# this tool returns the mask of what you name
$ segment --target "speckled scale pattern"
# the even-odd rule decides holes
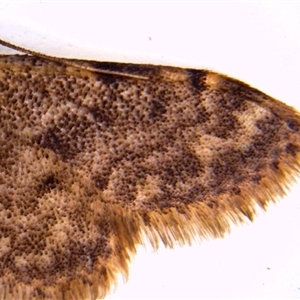
[[[197,227],[200,233],[219,236],[228,230],[228,219],[242,221],[246,218],[252,219],[255,213],[255,203],[265,208],[268,202],[284,194],[285,187],[299,169],[300,137],[300,118],[298,112],[282,103],[239,81],[205,70],[194,70],[157,66],[75,61],[83,65],[148,77],[141,79],[96,73],[30,56],[0,56],[0,282],[5,288],[3,293],[7,296],[22,299],[79,299],[84,296],[94,300],[97,296],[104,296],[114,282],[117,272],[127,273],[129,254],[135,252],[135,245],[141,241],[141,229],[146,230],[156,244],[155,232],[163,232],[161,238],[166,245],[171,245],[178,240],[184,243],[192,238],[191,226]]]

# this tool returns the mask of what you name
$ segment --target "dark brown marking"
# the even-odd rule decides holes
[[[141,243],[143,228],[154,247],[158,246],[160,240],[167,246],[191,241],[196,234],[218,237],[229,231],[230,221],[253,219],[257,203],[262,208],[284,194],[288,184],[298,174],[300,157],[300,114],[292,108],[241,82],[210,71],[174,68],[170,67],[56,59],[27,56],[0,56],[0,286],[0,297],[4,299],[94,299],[104,296],[116,281],[118,272],[127,274],[130,255],[135,253],[137,244]],[[100,73],[106,71],[118,73],[114,74]]]

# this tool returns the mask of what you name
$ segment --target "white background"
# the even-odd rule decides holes
[[[0,38],[25,47],[51,55],[78,58],[110,61],[164,64],[184,67],[207,68],[238,78],[300,110],[300,2],[254,2],[250,3],[226,2],[190,2],[184,3],[162,2],[145,3],[93,2],[50,2],[41,1],[29,3],[0,2]],[[270,207],[267,213],[261,213],[254,223],[234,228],[225,239],[204,241],[200,244],[167,250],[162,247],[156,254],[149,248],[140,247],[138,253],[131,264],[129,280],[125,285],[121,280],[116,291],[106,299],[128,299],[257,298],[300,298],[300,203],[299,199],[300,187],[299,181],[278,205]],[[0,47],[0,53],[8,53],[10,50]]]

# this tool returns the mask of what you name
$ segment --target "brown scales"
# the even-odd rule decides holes
[[[50,61],[39,56],[0,56],[0,299],[93,299],[104,296],[115,282],[118,271],[127,276],[129,259],[137,244],[142,242],[142,231],[146,233],[155,248],[161,239],[165,245],[172,247],[174,243],[190,243],[195,236],[219,237],[229,230],[230,222],[238,223],[254,217],[257,205],[265,209],[270,201],[283,196],[288,185],[299,172],[300,150],[300,115],[294,109],[239,81],[205,70],[194,70],[157,66],[75,61],[68,65],[61,61]],[[103,75],[102,70],[117,72]]]

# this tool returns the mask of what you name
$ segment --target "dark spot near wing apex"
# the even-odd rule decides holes
[[[190,69],[186,72],[188,72],[189,81],[190,81],[192,87],[198,92],[200,92],[206,89],[205,78],[206,80],[207,71],[203,70]]]

